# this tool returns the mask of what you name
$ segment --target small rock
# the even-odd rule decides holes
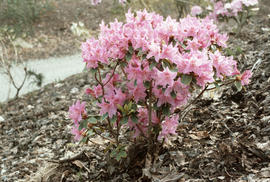
[[[28,105],[27,108],[29,110],[36,108],[35,107],[31,105]]]
[[[23,39],[22,38],[17,38],[14,42],[14,44],[15,46],[19,46],[23,48],[30,49],[34,48],[33,47],[33,45],[27,42]]]
[[[270,116],[266,116],[261,119],[263,122],[270,122]]]
[[[0,118],[0,122],[4,122],[5,120],[1,115]]]
[[[54,86],[57,88],[61,87],[65,84],[61,83],[58,83]]]
[[[74,88],[71,89],[70,93],[73,94],[77,93],[79,90],[79,89],[74,87]]]

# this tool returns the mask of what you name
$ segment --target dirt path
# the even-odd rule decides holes
[[[24,78],[24,67],[26,64],[27,69],[35,71],[37,73],[41,73],[44,77],[43,84],[42,86],[46,85],[50,83],[59,81],[64,79],[71,75],[83,72],[84,67],[84,63],[83,65],[82,60],[80,53],[75,55],[56,58],[43,59],[30,61],[24,64],[17,65],[10,70],[12,74],[16,85],[20,85]],[[16,89],[9,82],[9,80],[5,74],[0,74],[0,85],[4,85],[0,91],[0,102],[5,101],[9,96],[9,99],[14,97],[16,93]],[[25,94],[34,90],[39,89],[36,85],[32,83],[33,79],[27,79],[25,83],[20,92],[20,95]]]

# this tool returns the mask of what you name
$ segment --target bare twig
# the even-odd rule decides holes
[[[69,158],[64,159],[60,160],[56,160],[46,159],[45,160],[49,162],[62,164],[63,163],[71,162],[76,160],[81,159],[85,156],[86,156],[85,154],[85,150],[84,150],[79,153]]]
[[[106,86],[110,81],[114,75],[116,69],[119,63],[118,61],[113,70],[113,72],[112,74],[106,83],[104,83],[104,86]]]
[[[183,111],[179,110],[175,110],[174,114],[175,113],[179,113],[179,114],[183,113],[183,112],[197,101],[203,94],[207,89],[208,87],[208,85],[206,86],[205,87],[194,100],[187,105],[184,109],[181,110]]]

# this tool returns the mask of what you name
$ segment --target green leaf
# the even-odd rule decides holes
[[[122,118],[120,122],[122,123],[120,124],[126,124],[128,121],[129,116],[125,116],[123,117]]]
[[[107,120],[108,114],[107,112],[106,114],[104,114],[101,118],[101,122],[105,120],[106,118]]]
[[[143,53],[142,48],[139,48],[138,51],[137,56],[141,57],[142,55],[143,57],[144,51]]]
[[[132,109],[136,111],[137,109],[137,104],[133,103],[132,105]]]
[[[110,154],[110,157],[114,158],[117,154],[118,153],[118,149],[116,148],[117,149],[113,149]]]
[[[220,88],[220,85],[216,82],[214,82],[215,87],[218,89]]]
[[[93,130],[91,128],[87,133],[88,136],[93,136],[95,134]]]
[[[166,59],[161,60],[163,61],[164,67],[166,67],[171,68],[172,66],[170,61]]]
[[[126,151],[123,150],[119,151],[115,156],[114,154],[115,159],[119,162],[122,158],[126,158],[127,156],[127,155]]]
[[[175,99],[177,95],[176,94],[174,90],[169,94],[171,95],[173,99]]]
[[[90,117],[88,120],[89,123],[96,124],[97,123],[97,119],[93,117]]]
[[[77,129],[82,130],[83,128],[87,128],[88,121],[86,120],[81,120],[79,126],[79,128]]]
[[[149,67],[151,71],[153,68],[154,67],[158,64],[156,61],[152,61]]]
[[[131,110],[133,102],[131,100],[128,105],[128,110]]]
[[[164,115],[169,116],[170,114],[170,106],[168,104],[164,104],[162,107],[162,111]]]
[[[132,57],[132,54],[128,53],[127,53],[125,58],[126,58],[127,61],[130,61]]]
[[[144,81],[143,83],[145,88],[148,89],[150,88],[150,81]]]
[[[162,92],[165,93],[166,89],[167,88],[162,88]]]
[[[115,114],[110,120],[112,124],[116,122],[117,118],[117,116]]]
[[[127,157],[127,154],[125,150],[121,150],[118,154],[121,158],[123,158]]]
[[[87,143],[88,139],[88,137],[83,137],[83,139],[79,142],[82,143]]]
[[[211,45],[211,49],[215,52],[217,49],[217,48],[215,45]]]
[[[242,86],[241,81],[235,81],[234,84],[236,87],[238,91],[238,92],[242,90]]]
[[[137,86],[137,80],[134,81],[134,86]]]
[[[132,55],[134,50],[132,46],[129,46],[128,48],[128,52]]]
[[[94,68],[90,69],[90,71],[93,75],[94,74],[96,73],[98,69],[97,68]]]
[[[145,54],[143,54],[142,59],[142,60],[146,59],[147,55]]]
[[[117,104],[117,108],[123,113],[125,112],[124,108],[119,104]]]
[[[138,123],[138,118],[136,114],[132,114],[131,117],[132,122],[137,123]]]
[[[192,76],[190,75],[185,75],[185,74],[181,76],[181,82],[186,85],[189,85],[190,84],[192,80]]]
[[[157,103],[156,101],[153,105],[153,109],[156,110],[160,109],[159,108],[157,105]]]

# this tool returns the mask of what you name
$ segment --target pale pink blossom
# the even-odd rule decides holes
[[[164,87],[168,86],[166,85],[173,86],[174,80],[175,76],[176,78],[177,72],[170,71],[168,67],[163,71],[157,71],[156,84],[156,85],[160,85]]]
[[[242,2],[245,6],[249,7],[250,6],[254,6],[258,4],[258,0],[242,0]]]
[[[131,119],[129,119],[128,124],[129,127],[134,130],[133,138],[135,138],[141,135],[148,136],[147,130],[148,132],[149,119],[148,110],[144,108],[141,108],[137,111],[139,112],[138,117],[139,120],[138,123],[134,123]],[[155,124],[159,124],[160,122],[156,115],[156,114],[153,110],[152,115],[152,123]]]
[[[93,5],[97,5],[97,4],[101,3],[102,0],[91,0],[91,4]]]
[[[85,130],[86,129],[79,130],[79,125],[78,124],[74,124],[72,127],[71,132],[74,136],[75,134],[74,139],[76,141],[80,141],[82,137],[82,135]]]
[[[207,84],[211,84],[218,78],[222,80],[229,76],[236,76],[243,84],[247,84],[251,75],[249,72],[245,72],[241,76],[237,68],[237,62],[231,57],[224,56],[220,50],[226,47],[228,36],[219,32],[218,28],[210,18],[200,19],[195,17],[189,16],[178,21],[170,17],[164,18],[156,13],[149,13],[145,10],[134,13],[132,13],[130,9],[126,15],[126,22],[115,21],[108,24],[100,23],[100,32],[96,39],[92,38],[82,44],[82,57],[88,68],[94,70],[99,69],[98,75],[94,76],[97,85],[87,89],[86,93],[91,95],[99,101],[98,107],[100,115],[108,114],[110,118],[117,115],[118,105],[124,106],[125,103],[133,102],[133,104],[138,104],[137,110],[132,114],[136,113],[139,121],[135,124],[129,117],[128,125],[134,132],[134,137],[141,135],[148,136],[149,117],[147,107],[149,96],[149,87],[147,83],[152,80],[152,97],[155,107],[159,107],[167,106],[171,113],[177,108],[186,104],[191,96],[191,89],[195,85],[204,88]],[[162,129],[158,139],[166,138],[172,134],[176,134],[176,129],[178,125],[178,116],[166,117],[162,124],[158,118],[164,118],[164,113],[160,112],[157,114],[155,109],[152,110],[152,120],[153,124],[160,125]],[[235,4],[229,4],[224,8],[225,1],[221,1],[216,3],[214,15],[221,16],[231,16],[239,10],[241,6],[235,2]],[[76,112],[71,108],[71,117],[77,126],[85,113],[84,108]],[[187,75],[193,78],[190,84],[186,85],[182,83],[183,75]],[[81,131],[75,128],[73,132],[76,138],[80,138]],[[232,7],[238,10],[233,12]],[[213,45],[217,48],[213,50]]]
[[[202,8],[199,6],[193,6],[191,9],[191,15],[194,16],[200,15],[202,12]]]
[[[241,76],[241,83],[244,87],[244,85],[248,85],[250,81],[251,75],[252,77],[252,72],[249,70],[248,70],[244,71],[244,72]]]
[[[162,127],[162,129],[158,137],[158,140],[162,140],[160,139],[164,138],[166,139],[169,135],[175,135],[177,134],[176,131],[177,128],[179,123],[178,118],[179,120],[179,115],[176,115],[172,117],[171,118],[167,117],[166,116],[165,121],[163,121],[161,125]]]
[[[216,75],[218,78],[222,78],[226,75],[227,76],[232,76],[235,70],[234,65],[236,65],[236,61],[234,61],[232,57],[230,58],[220,55],[222,54],[218,51],[213,52],[215,53],[211,53],[209,54],[210,58],[213,62],[213,66],[214,66],[216,71]]]
[[[80,103],[79,99],[77,102],[76,100],[76,103],[69,107],[69,117],[73,120],[75,124],[82,120],[82,115],[85,114],[86,114],[85,107],[86,103],[84,102]]]

